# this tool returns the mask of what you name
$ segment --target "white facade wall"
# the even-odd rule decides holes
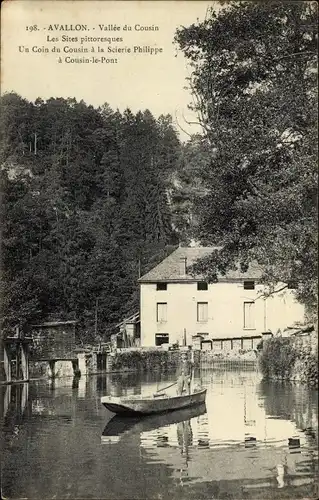
[[[275,334],[280,327],[281,330],[297,321],[304,321],[304,307],[295,301],[292,290],[286,290],[270,297],[266,300],[259,296],[263,290],[263,285],[256,285],[254,290],[245,290],[242,283],[229,283],[221,282],[208,285],[208,291],[197,291],[197,282],[187,283],[167,283],[167,291],[157,291],[156,283],[141,283],[140,306],[141,332],[141,346],[154,346],[156,333],[169,333],[169,344],[178,342],[183,345],[184,329],[186,329],[186,341],[188,345],[192,345],[192,335],[206,333],[208,338],[229,338],[259,335],[263,332],[270,330]],[[254,328],[244,328],[244,302],[254,301]],[[206,322],[197,322],[197,302],[208,302],[208,317]],[[157,322],[157,303],[167,303],[167,321]]]

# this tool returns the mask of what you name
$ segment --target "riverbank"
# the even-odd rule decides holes
[[[289,380],[295,382],[300,382],[318,390],[318,346],[315,335],[313,342],[311,338],[304,339],[293,337],[275,337],[264,341],[263,343],[258,362],[261,373],[265,379],[282,380]]]
[[[117,349],[112,352],[108,352],[96,350],[77,353],[77,359],[72,361],[64,360],[55,361],[53,366],[52,362],[38,361],[30,361],[30,379],[47,378],[56,378],[92,375],[102,373],[133,372],[148,372],[159,371],[163,373],[170,373],[176,371],[180,358],[181,354],[186,349],[169,350],[158,348],[128,348],[124,349]],[[217,368],[231,368],[254,369],[257,364],[257,356],[255,350],[234,349],[229,351],[223,351],[219,350],[213,351],[186,350],[195,367],[204,369]],[[77,373],[73,370],[76,366]]]

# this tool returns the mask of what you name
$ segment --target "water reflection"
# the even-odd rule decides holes
[[[19,383],[17,384],[12,384],[0,386],[1,388],[1,403],[2,401],[1,410],[2,408],[1,415],[4,420],[7,417],[13,416],[15,420],[21,421],[28,407],[29,397],[29,383]]]
[[[11,498],[106,498],[110,499],[171,498],[235,498],[263,499],[270,498],[316,498],[318,494],[318,404],[315,392],[298,385],[262,382],[255,372],[206,372],[196,374],[196,383],[202,383],[207,389],[206,405],[141,419],[121,418],[110,413],[100,403],[101,395],[151,394],[170,383],[170,376],[156,373],[141,376],[137,374],[116,374],[94,377],[81,377],[76,383],[72,379],[1,386],[3,445],[3,494]]]
[[[102,443],[111,442],[117,442],[120,440],[111,438],[118,438],[122,439],[130,434],[135,433],[142,435],[151,432],[155,431],[154,437],[155,441],[160,441],[160,440],[168,442],[166,438],[165,431],[166,427],[175,424],[177,425],[177,433],[180,437],[181,443],[185,442],[189,445],[189,438],[186,439],[186,427],[182,424],[191,419],[200,416],[206,412],[206,405],[202,404],[192,408],[178,410],[164,414],[158,415],[157,414],[143,417],[123,417],[115,415],[107,424],[102,434]]]

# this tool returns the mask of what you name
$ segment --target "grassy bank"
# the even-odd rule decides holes
[[[260,354],[259,363],[260,369],[264,378],[269,379],[290,380],[304,383],[311,387],[318,388],[318,366],[317,353],[312,349],[311,344],[302,344],[298,338],[288,338],[276,337],[265,341],[264,340]]]

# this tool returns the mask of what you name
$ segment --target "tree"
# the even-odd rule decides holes
[[[206,189],[203,176],[211,164],[211,150],[209,141],[203,135],[193,135],[186,143],[181,146],[181,150],[179,158],[179,164],[172,176],[170,194],[173,225],[178,233],[180,240],[183,244],[187,244],[196,237],[196,227],[198,223],[194,208],[195,202],[205,195]]]
[[[222,243],[224,250],[198,264],[197,268],[215,280],[217,271],[225,272],[239,261],[244,269],[253,260],[257,260],[265,269],[264,278],[268,283],[293,280],[299,282],[298,297],[309,305],[315,303],[317,287],[316,272],[317,250],[317,196],[316,171],[317,149],[317,94],[316,67],[317,45],[317,5],[312,2],[230,2],[216,14],[212,9],[205,21],[177,30],[176,41],[192,65],[192,74],[189,83],[196,102],[195,108],[211,146],[211,159],[209,167],[203,169],[202,175],[207,194],[196,201],[194,209],[199,219],[197,235],[204,244]]]
[[[2,139],[0,153],[1,166],[2,272],[1,278],[2,330],[8,332],[19,322],[22,327],[51,315],[79,320],[81,339],[94,339],[96,311],[98,315],[98,333],[107,336],[110,327],[138,308],[138,277],[155,260],[165,253],[167,244],[174,238],[167,196],[170,172],[175,168],[179,150],[179,142],[168,116],[157,121],[148,110],[135,115],[128,109],[123,114],[112,110],[107,103],[97,110],[73,99],[51,98],[46,101],[38,99],[32,104],[12,92],[1,99],[4,119],[0,131]]]

